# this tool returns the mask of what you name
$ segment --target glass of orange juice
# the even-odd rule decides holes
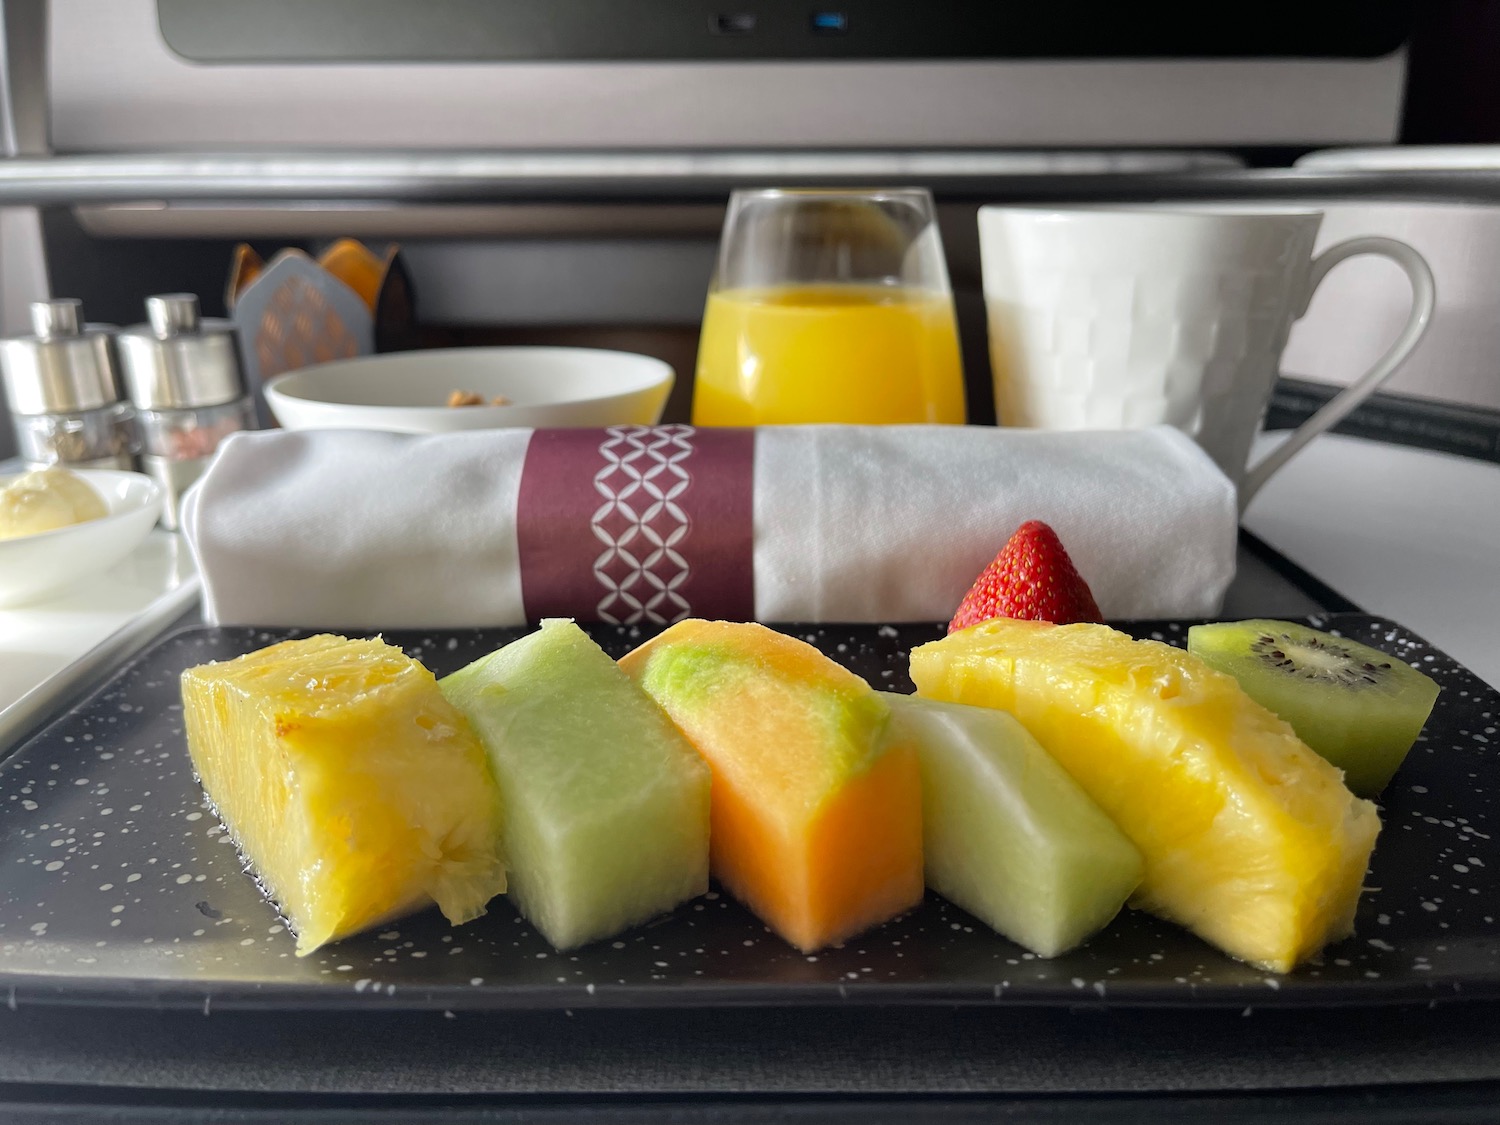
[[[956,318],[931,194],[923,188],[860,191],[771,189],[732,193],[700,336],[692,419],[698,425],[744,426],[797,423],[964,423],[965,403]]]

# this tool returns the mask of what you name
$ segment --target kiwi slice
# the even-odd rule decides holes
[[[1195,626],[1189,629],[1188,650],[1214,668],[1233,676],[1248,695],[1289,723],[1305,744],[1344,772],[1346,784],[1357,796],[1374,797],[1385,788],[1419,735],[1440,691],[1433,680],[1395,657],[1368,646],[1293,623],[1260,619]]]

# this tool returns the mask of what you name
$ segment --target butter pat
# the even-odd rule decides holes
[[[92,486],[80,476],[65,469],[51,467],[21,475],[0,490],[0,540],[29,536],[104,517],[109,512],[102,498]]]

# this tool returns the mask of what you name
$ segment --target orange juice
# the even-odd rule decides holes
[[[820,285],[715,291],[709,295],[700,339],[692,420],[699,425],[746,426],[789,423],[964,423],[965,409],[960,353],[952,301],[945,292],[865,285]]]

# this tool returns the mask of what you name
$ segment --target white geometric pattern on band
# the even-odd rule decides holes
[[[591,517],[591,531],[605,547],[593,563],[593,573],[606,592],[596,607],[599,619],[616,624],[668,624],[690,616],[691,606],[678,590],[691,572],[688,563],[676,549],[689,530],[690,520],[676,501],[692,482],[684,463],[692,454],[693,426],[677,424],[655,427],[633,425],[609,427],[599,451],[605,462],[594,478],[594,487],[604,501]],[[604,522],[613,514],[626,521],[616,536]],[[625,563],[626,570],[616,579],[607,572],[612,563]],[[610,479],[622,475],[623,485]]]

